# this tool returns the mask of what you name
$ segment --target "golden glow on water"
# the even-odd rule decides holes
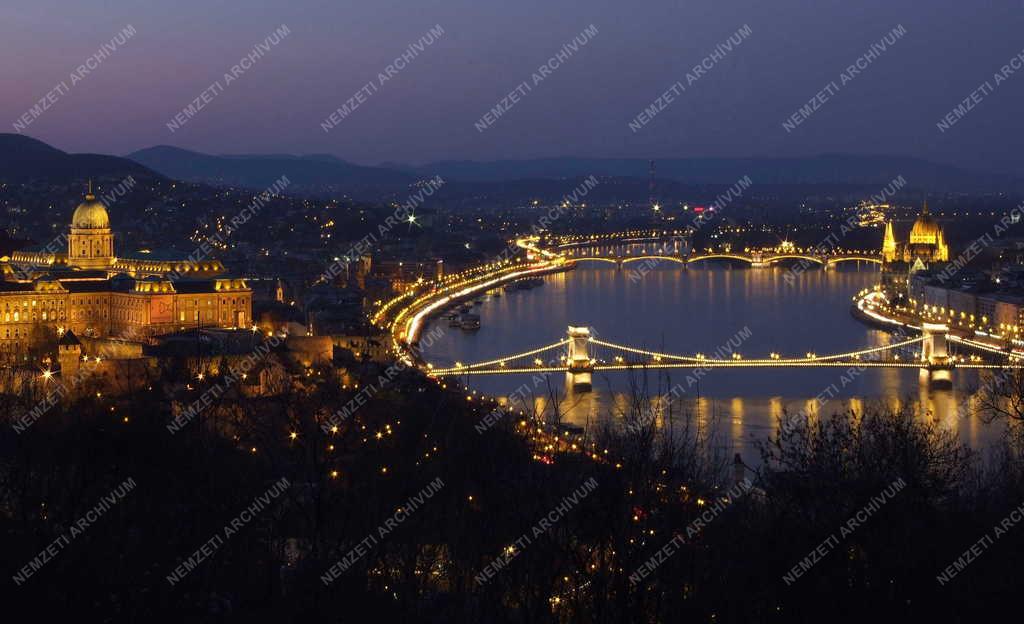
[[[704,427],[708,426],[713,413],[713,407],[710,400],[706,397],[701,397],[696,402],[696,410],[698,418],[698,422],[699,426]]]
[[[812,398],[805,400],[804,405],[801,411],[806,414],[810,422],[814,422],[819,417],[819,409],[821,402],[816,398]]]
[[[739,397],[734,397],[730,402],[730,412],[729,417],[732,423],[731,430],[731,440],[739,440],[743,439],[744,427],[743,429],[744,409],[744,400]]]

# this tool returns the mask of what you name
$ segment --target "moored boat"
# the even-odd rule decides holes
[[[480,316],[476,314],[463,314],[460,318],[460,327],[465,330],[477,330],[481,328]]]

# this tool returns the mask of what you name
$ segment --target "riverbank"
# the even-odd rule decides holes
[[[418,343],[420,334],[424,325],[427,321],[492,289],[523,278],[536,277],[563,272],[575,269],[575,262],[560,262],[542,262],[522,268],[513,267],[482,276],[471,281],[455,284],[443,290],[425,295],[397,313],[392,328],[392,334],[397,343],[412,347]]]
[[[877,329],[890,332],[909,330],[920,333],[923,320],[904,313],[894,313],[888,309],[888,301],[881,291],[861,292],[851,307],[851,315],[860,322]],[[958,343],[977,350],[993,355],[1008,356],[1011,362],[1020,361],[1024,356],[1024,351],[1005,339],[962,328],[950,327],[946,338],[952,343]],[[983,358],[977,355],[971,355],[969,360],[962,356],[958,359],[962,363],[981,362]]]

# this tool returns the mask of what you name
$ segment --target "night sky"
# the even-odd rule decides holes
[[[0,6],[4,44],[0,64],[0,132],[14,132],[12,123],[62,80],[71,88],[23,131],[65,150],[122,154],[161,143],[215,153],[330,153],[360,163],[571,156],[621,157],[798,156],[829,152],[904,154],[985,170],[1022,173],[1024,66],[984,96],[967,115],[943,134],[935,124],[997,72],[1024,49],[1024,3],[1020,0],[770,0],[574,0],[442,0],[138,1],[5,0]],[[907,33],[791,133],[781,123],[899,24]],[[732,34],[746,24],[752,33],[637,133],[628,123]],[[173,134],[165,124],[283,23],[292,31]],[[591,23],[599,32],[482,133],[473,124]],[[445,32],[328,133],[319,124],[437,24]],[[72,87],[69,78],[76,67],[129,24],[137,33]]]

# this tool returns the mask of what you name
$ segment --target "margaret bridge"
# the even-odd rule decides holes
[[[593,261],[615,264],[619,266],[634,262],[645,261],[656,263],[663,261],[674,262],[684,266],[695,263],[716,260],[736,261],[746,263],[753,267],[767,267],[786,261],[795,261],[820,266],[825,269],[830,269],[842,262],[864,262],[882,265],[882,255],[856,252],[817,253],[809,252],[805,253],[777,248],[764,250],[746,250],[742,252],[720,251],[690,252],[683,247],[673,248],[654,243],[650,244],[634,244],[625,249],[621,246],[604,249],[591,247],[563,249],[559,254],[568,261],[579,262]]]

